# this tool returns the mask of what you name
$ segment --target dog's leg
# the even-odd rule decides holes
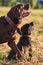
[[[16,59],[16,52],[15,54],[13,50],[11,50],[7,58],[8,59],[10,60],[11,58]],[[22,46],[20,42],[21,42],[20,40],[18,44],[17,45],[17,46],[21,53],[22,49]],[[17,56],[19,60],[21,56],[18,55],[19,56]]]
[[[11,37],[10,37],[8,38],[7,39],[9,47],[10,46],[14,53],[18,53],[19,56],[21,56],[21,53],[17,46]]]
[[[16,52],[15,54],[13,50],[11,50],[7,58],[9,60],[13,59],[11,58],[16,59]]]

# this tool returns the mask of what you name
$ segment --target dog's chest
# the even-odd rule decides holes
[[[21,41],[23,46],[27,46],[31,44],[30,43],[31,38],[26,36],[22,36],[21,39]]]
[[[10,35],[14,33],[16,29],[14,29],[14,32],[12,28],[5,19],[6,18],[2,17],[0,19],[0,37]]]

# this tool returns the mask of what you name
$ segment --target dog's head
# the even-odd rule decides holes
[[[22,35],[31,35],[31,31],[33,30],[33,24],[34,26],[33,22],[30,22],[28,25],[28,23],[22,26],[21,29]]]
[[[30,6],[29,4],[23,5],[25,4],[18,4],[13,7],[11,9],[7,14],[8,17],[16,24],[21,23],[23,17],[25,17],[29,15],[30,13],[31,12],[26,12],[29,10]]]

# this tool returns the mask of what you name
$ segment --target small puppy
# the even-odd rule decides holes
[[[22,51],[22,47],[24,48],[24,54],[27,55],[27,52],[29,53],[29,56],[31,60],[31,57],[32,57],[32,45],[31,45],[31,37],[30,36],[33,29],[33,22],[32,22],[28,24],[28,23],[22,26],[22,28],[21,28],[21,33],[22,33],[22,35],[17,45],[18,48],[19,48],[20,51]],[[27,51],[27,50],[29,50]],[[29,51],[29,52],[28,51]]]
[[[18,43],[17,46],[21,52],[22,50],[22,46],[24,49],[24,54],[27,55],[27,52],[29,52],[28,56],[29,56],[31,60],[32,54],[32,50],[31,39],[30,34],[31,36],[31,32],[33,29],[33,24],[34,26],[33,22],[29,23],[28,25],[28,23],[22,26],[21,29],[21,34],[22,34]],[[13,50],[11,50],[9,56],[8,57],[9,59],[13,57],[16,58],[16,53],[13,53]],[[19,56],[18,58],[20,58]],[[28,50],[28,51],[27,51],[27,50]]]

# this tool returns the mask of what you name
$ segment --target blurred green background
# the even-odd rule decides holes
[[[38,8],[43,8],[43,0],[0,0],[0,6],[12,6],[16,4],[17,3],[25,3],[23,4],[30,3],[33,9],[34,7],[35,9]]]

